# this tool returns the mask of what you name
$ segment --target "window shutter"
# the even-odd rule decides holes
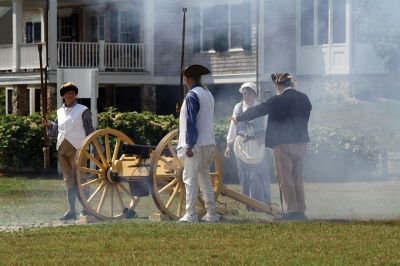
[[[193,53],[199,53],[201,49],[201,45],[200,41],[201,37],[201,19],[200,14],[201,16],[200,9],[199,7],[193,9],[192,18],[192,22],[193,30],[192,28],[193,34]]]
[[[218,52],[224,52],[228,50],[229,49],[228,32],[229,28],[228,21],[228,11],[229,9],[227,5],[219,5],[214,7],[215,28],[214,33],[214,50]]]
[[[34,24],[34,41],[37,42],[41,42],[41,23],[39,22],[35,23]]]
[[[113,9],[113,10],[110,11],[110,17],[109,15],[110,25],[109,24],[110,39],[111,43],[118,43],[118,35],[119,31],[118,26],[118,11]]]
[[[27,22],[26,24],[25,31],[26,39],[26,43],[32,43],[33,41],[32,30],[32,26],[33,26],[32,22]]]
[[[242,8],[244,16],[242,16],[242,21],[243,31],[243,49],[246,50],[251,50],[252,38],[252,31],[251,16],[252,18],[251,12],[251,8],[250,3],[246,3],[242,5]],[[255,12],[259,12],[258,10]]]
[[[71,41],[74,42],[78,42],[79,40],[79,15],[77,14],[72,14],[71,17]]]

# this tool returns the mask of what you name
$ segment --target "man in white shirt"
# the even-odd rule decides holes
[[[64,105],[57,111],[57,121],[49,123],[46,117],[43,122],[48,129],[48,135],[53,138],[57,137],[57,145],[58,157],[66,184],[67,197],[69,209],[59,220],[75,220],[77,217],[75,210],[76,193],[74,181],[76,168],[75,163],[75,157],[76,153],[86,136],[94,131],[91,112],[86,106],[77,103],[78,88],[73,82],[66,82],[60,89],[60,94],[63,98]]]
[[[216,207],[213,187],[212,186],[209,173],[210,166],[213,160],[215,149],[214,122],[214,98],[208,89],[201,84],[201,76],[209,74],[209,70],[203,66],[199,65],[191,65],[183,70],[186,85],[189,91],[185,98],[181,109],[179,121],[179,131],[178,154],[184,165],[183,180],[185,184],[186,194],[186,214],[179,220],[182,222],[198,222],[196,207],[198,198],[198,187],[200,187],[207,213],[201,220],[207,222],[217,222],[221,219],[216,213]]]

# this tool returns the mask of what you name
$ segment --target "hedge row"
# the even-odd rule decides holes
[[[379,175],[380,170],[379,160],[380,154],[376,147],[378,146],[367,133],[356,133],[329,126],[315,126],[310,129],[311,141],[308,148],[305,165],[305,178],[309,180],[346,180],[354,178],[361,178]],[[8,115],[0,116],[0,167],[17,169],[24,168],[32,168],[41,169],[43,164],[42,149],[43,144],[42,139],[43,134],[40,114],[36,114],[27,117]],[[111,109],[98,115],[98,128],[114,128],[126,134],[137,143],[155,145],[168,133],[179,126],[177,120],[174,116],[161,116],[146,112],[142,113],[133,112],[119,113]],[[227,119],[217,121],[215,126],[216,138],[221,155],[224,151],[229,121]],[[226,159],[222,155],[224,170],[224,181],[229,182],[237,182],[237,173],[234,159]],[[55,167],[57,158],[56,157],[55,145],[52,145],[50,154],[52,166]]]

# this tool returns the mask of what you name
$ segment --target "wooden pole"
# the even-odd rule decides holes
[[[183,103],[184,96],[186,95],[186,91],[184,87],[183,80],[183,75],[182,71],[184,66],[185,43],[186,20],[186,15],[187,9],[186,7],[183,7],[182,12],[183,10],[183,20],[182,35],[181,54],[180,74],[180,82],[178,94],[178,102],[176,105],[176,112],[179,113],[180,111],[180,109]]]

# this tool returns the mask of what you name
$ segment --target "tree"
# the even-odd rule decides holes
[[[400,72],[400,2],[399,0],[357,0],[355,8],[355,26],[357,41],[372,43],[377,54],[382,60],[382,62],[388,72],[396,73]]]

